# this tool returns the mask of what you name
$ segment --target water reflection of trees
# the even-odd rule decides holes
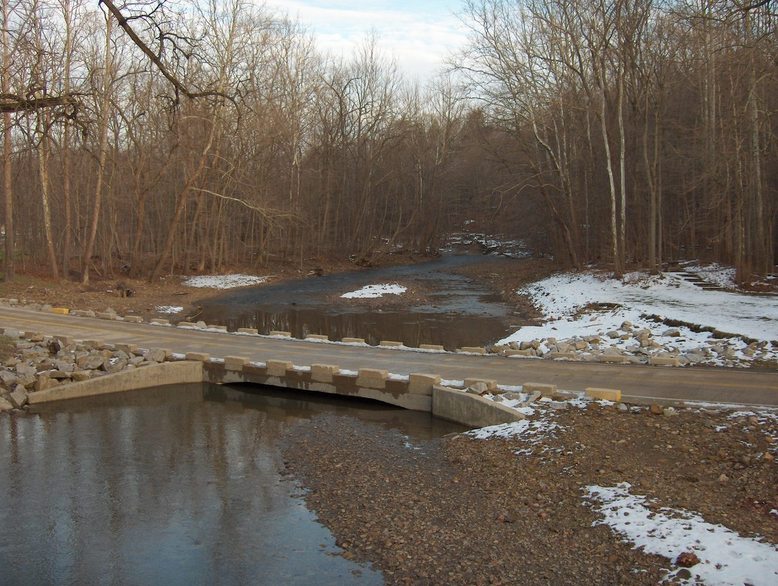
[[[448,349],[454,349],[458,347],[484,344],[484,340],[496,340],[508,333],[503,320],[484,316],[468,316],[442,313],[354,312],[331,314],[319,309],[287,308],[289,309],[255,311],[227,320],[229,329],[254,328],[265,334],[274,330],[291,332],[294,337],[302,338],[310,334],[327,334],[332,341],[348,337],[363,338],[368,344],[375,345],[382,340],[398,340],[411,347],[417,347],[422,344],[442,344]]]

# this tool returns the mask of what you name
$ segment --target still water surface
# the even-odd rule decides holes
[[[520,260],[461,254],[444,256],[429,262],[341,273],[234,290],[203,302],[202,308],[188,319],[226,325],[231,332],[241,327],[255,328],[265,334],[272,330],[290,331],[294,337],[302,338],[309,334],[327,334],[333,341],[348,337],[364,338],[369,344],[376,344],[381,340],[397,340],[415,348],[422,344],[441,344],[450,350],[465,346],[480,346],[494,342],[510,333],[512,325],[524,323],[527,316],[518,315],[484,284],[458,273],[460,269],[487,261],[498,270],[511,270]],[[408,301],[389,309],[367,307],[362,303],[341,298],[342,294],[356,290],[366,285],[399,282],[426,293],[419,302]]]
[[[0,584],[382,584],[382,574],[338,556],[333,537],[305,506],[299,488],[279,472],[284,468],[278,440],[290,426],[322,413],[342,414],[394,428],[416,441],[463,429],[420,413],[399,410],[375,404],[262,390],[201,385],[178,385],[82,402],[73,401],[30,415],[0,416]]]

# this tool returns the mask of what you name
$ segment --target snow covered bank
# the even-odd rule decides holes
[[[205,288],[226,289],[245,286],[263,284],[267,279],[267,277],[242,274],[231,274],[227,275],[212,275],[188,277],[183,280],[183,284],[190,287],[201,288]]]
[[[347,299],[366,299],[379,298],[389,294],[396,295],[400,295],[406,292],[407,288],[396,283],[394,284],[380,284],[368,285],[354,291],[343,294],[341,297]]]
[[[590,273],[566,273],[552,276],[517,291],[528,296],[548,320],[544,325],[523,327],[513,334],[499,341],[497,345],[510,345],[522,350],[533,349],[538,357],[551,352],[577,352],[596,355],[608,351],[617,351],[646,361],[649,356],[665,354],[682,357],[681,364],[746,365],[755,360],[778,360],[778,348],[769,342],[778,339],[778,298],[725,291],[703,290],[673,273],[655,276],[635,272],[620,280]],[[701,327],[667,326],[668,320],[714,329],[758,341],[750,344],[740,337],[715,338],[712,331],[699,331]],[[711,271],[722,283],[726,282],[726,270],[719,267]]]
[[[706,522],[702,517],[689,511],[666,508],[657,509],[646,506],[647,497],[630,494],[631,484],[621,483],[610,488],[594,485],[586,487],[585,495],[595,510],[603,515],[603,519],[594,524],[606,525],[645,552],[666,557],[676,562],[681,554],[693,553],[700,561],[687,569],[677,569],[668,574],[667,579],[685,580],[683,583],[716,585],[770,585],[778,583],[778,550],[774,545],[743,537],[723,526]]]

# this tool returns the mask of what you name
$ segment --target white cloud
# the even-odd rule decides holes
[[[464,43],[466,36],[465,29],[453,13],[459,8],[459,1],[441,0],[429,2],[390,2],[383,0],[367,0],[360,2],[305,0],[268,0],[268,6],[299,21],[312,32],[320,48],[336,57],[349,58],[371,32],[376,34],[378,47],[387,57],[395,59],[401,72],[411,78],[416,77],[422,81],[433,75],[443,66],[448,55]]]

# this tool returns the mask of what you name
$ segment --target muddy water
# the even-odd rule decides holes
[[[411,438],[427,438],[462,429],[424,415],[366,403],[261,391],[249,394],[237,388],[183,385],[83,402],[75,401],[33,414],[0,417],[0,584],[381,584],[381,574],[339,557],[332,535],[308,511],[294,482],[280,475],[283,465],[278,439],[292,425],[324,412],[340,413],[399,429]]]
[[[453,272],[458,268],[483,262],[485,257],[478,255],[450,255],[427,263],[367,270],[304,279],[267,286],[248,288],[227,293],[203,303],[202,311],[192,318],[210,323],[225,324],[231,331],[241,327],[257,328],[262,334],[274,330],[290,331],[294,337],[303,337],[308,334],[325,334],[334,340],[349,337],[365,338],[370,345],[382,340],[400,340],[410,347],[422,344],[442,344],[448,349],[489,344],[503,337],[512,330],[509,326],[522,323],[523,316],[517,316],[491,291],[480,283]],[[371,284],[396,282],[416,287],[428,294],[423,302],[411,302],[399,309],[369,309],[362,303],[339,298],[343,294]],[[509,270],[517,260],[488,258],[496,264],[497,270]]]

